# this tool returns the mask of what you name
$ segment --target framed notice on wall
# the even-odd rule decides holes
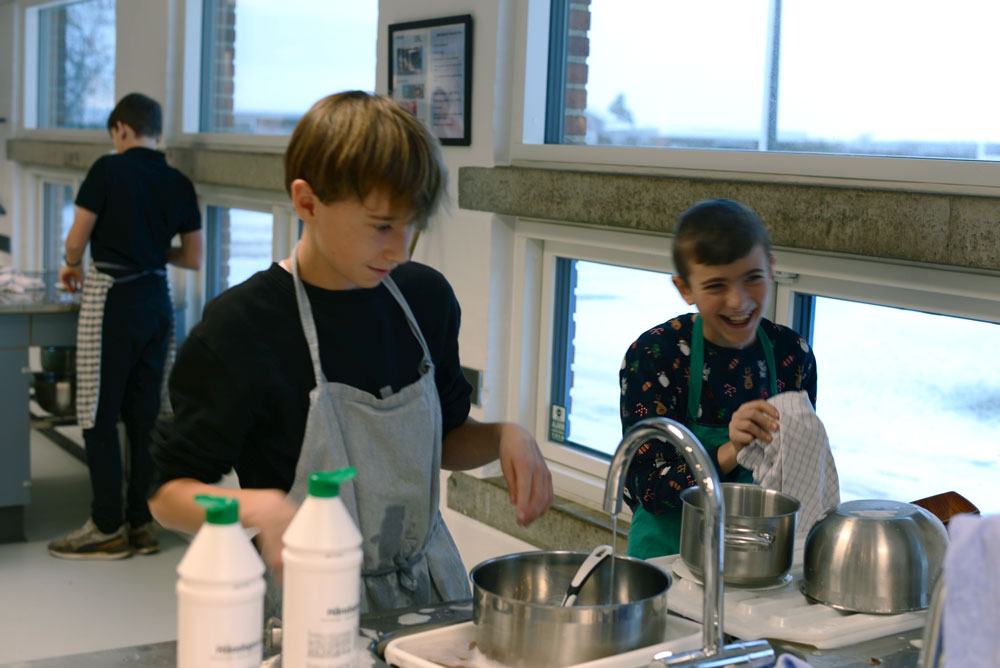
[[[445,145],[471,145],[471,95],[472,15],[457,16],[389,25],[389,95],[412,114],[424,122],[434,135]]]

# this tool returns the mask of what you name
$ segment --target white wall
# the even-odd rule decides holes
[[[116,30],[115,89],[115,102],[130,93],[137,92],[150,96],[160,102],[166,115],[171,108],[167,85],[173,67],[169,49],[173,41],[173,28],[177,12],[173,8],[173,0],[144,0],[123,2],[119,0],[116,4],[116,25],[128,27]],[[144,54],[142,58],[135,58],[136,53]]]
[[[388,25],[396,23],[468,14],[473,18],[472,117],[471,146],[443,146],[444,157],[450,173],[451,206],[437,217],[420,237],[413,259],[436,267],[450,280],[463,310],[459,344],[463,365],[484,371],[482,408],[473,408],[473,417],[490,421],[506,419],[506,364],[511,278],[508,270],[513,243],[511,222],[493,214],[459,209],[457,205],[458,171],[461,166],[493,166],[506,160],[509,123],[511,50],[505,46],[513,43],[512,28],[515,0],[478,0],[474,3],[457,0],[430,0],[416,4],[409,0],[379,0],[379,33],[376,90],[382,94],[388,91]],[[442,474],[442,511],[456,541],[467,569],[492,556],[533,549],[530,545],[445,508],[447,474]],[[500,473],[495,466],[491,474]]]
[[[506,322],[494,306],[504,301],[511,280],[502,272],[507,263],[495,255],[496,241],[510,235],[510,225],[499,217],[487,213],[462,210],[457,207],[458,169],[463,166],[493,166],[506,150],[510,87],[508,81],[510,49],[497,46],[511,43],[510,26],[514,0],[478,0],[474,3],[458,0],[431,0],[414,4],[411,0],[379,0],[379,38],[376,90],[384,94],[388,88],[387,52],[388,24],[466,14],[473,16],[472,123],[471,147],[446,146],[442,149],[450,174],[451,208],[437,217],[419,239],[414,258],[440,270],[452,283],[462,308],[462,324],[459,343],[463,365],[484,371],[484,400],[482,410],[474,408],[473,417],[498,421],[506,417],[504,382],[506,375],[502,352],[506,349]]]

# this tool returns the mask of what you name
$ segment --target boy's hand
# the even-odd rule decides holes
[[[59,277],[60,281],[70,293],[75,293],[81,288],[83,280],[82,269],[80,265],[73,267],[64,264],[59,271]]]
[[[776,408],[763,399],[759,399],[742,404],[733,415],[729,425],[729,437],[737,452],[758,438],[766,443],[770,443],[772,439],[771,433],[779,429],[779,414]]]
[[[553,491],[551,475],[535,440],[528,431],[516,424],[508,423],[501,426],[502,431],[499,446],[499,459],[507,484],[511,503],[516,505],[516,521],[521,526],[526,526],[545,513],[551,505],[553,498]]]

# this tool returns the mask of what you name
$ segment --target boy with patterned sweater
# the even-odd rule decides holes
[[[740,202],[724,199],[702,201],[681,215],[676,229],[673,253],[677,274],[672,281],[687,303],[697,306],[697,313],[678,316],[641,334],[626,352],[620,372],[621,395],[620,404],[623,433],[645,417],[666,417],[684,424],[699,438],[715,463],[722,482],[752,482],[752,473],[737,464],[736,454],[756,438],[769,442],[779,426],[780,414],[765,400],[781,392],[805,390],[815,406],[817,374],[814,355],[806,341],[792,330],[764,319],[772,291],[774,259],[769,235],[754,212]],[[625,499],[633,511],[628,554],[643,558],[678,553],[681,513],[680,492],[696,483],[683,458],[663,441],[653,440],[640,447],[627,475]]]

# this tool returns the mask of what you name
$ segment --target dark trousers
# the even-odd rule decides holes
[[[114,285],[108,291],[103,318],[100,386],[95,426],[83,432],[93,495],[91,518],[103,533],[114,532],[125,520],[135,527],[151,520],[146,499],[153,469],[149,448],[151,431],[159,411],[163,371],[171,329],[172,310],[164,278],[153,275]],[[123,466],[117,425],[119,417],[125,425],[128,444],[128,472],[123,503]]]

